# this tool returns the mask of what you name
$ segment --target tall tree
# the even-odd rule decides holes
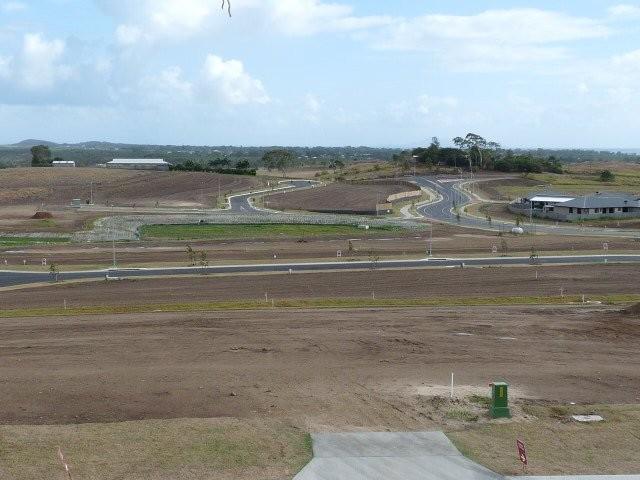
[[[52,155],[50,150],[48,146],[42,145],[38,145],[31,148],[32,159],[31,164],[34,167],[44,167],[51,166],[52,162]]]
[[[263,164],[269,171],[274,169],[280,171],[285,176],[287,170],[293,167],[297,162],[295,155],[291,152],[285,149],[277,149],[266,152],[263,156],[262,159]]]

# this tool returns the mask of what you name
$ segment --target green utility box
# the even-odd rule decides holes
[[[508,400],[508,384],[504,382],[495,382],[490,385],[492,391],[490,412],[492,418],[511,418]]]

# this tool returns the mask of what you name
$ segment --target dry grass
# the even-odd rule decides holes
[[[640,459],[637,454],[638,432],[640,428],[640,405],[610,406],[561,406],[523,405],[526,418],[515,421],[503,421],[479,425],[463,431],[452,432],[448,434],[457,447],[468,457],[499,473],[510,475],[521,473],[521,469],[516,450],[516,438],[524,441],[528,451],[529,465],[527,472],[532,475],[585,474],[637,474],[640,470]],[[569,420],[571,414],[594,412],[602,415],[606,421],[596,424],[581,424]]]
[[[0,426],[0,478],[14,480],[48,479],[65,478],[57,454],[57,447],[61,446],[74,477],[85,480],[138,479],[157,480],[209,478],[224,479],[273,479],[290,478],[306,464],[311,456],[310,441],[305,433],[293,427],[276,422],[227,419],[197,419],[151,420],[119,423],[52,426]]]

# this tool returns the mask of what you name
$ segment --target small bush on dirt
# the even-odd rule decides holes
[[[466,422],[477,422],[479,418],[478,415],[466,409],[462,408],[452,408],[446,412],[446,418],[452,420],[456,420]]]
[[[474,394],[469,397],[469,402],[475,404],[476,404],[484,406],[489,406],[491,402],[491,398],[487,396],[485,396]]]

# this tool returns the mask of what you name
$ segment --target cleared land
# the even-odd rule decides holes
[[[119,479],[125,470],[132,473],[131,478],[169,478],[166,473],[217,474],[222,478],[255,478],[257,466],[282,475],[290,473],[306,453],[301,432],[312,430],[425,430],[438,428],[462,432],[452,436],[474,455],[505,470],[518,468],[513,453],[513,437],[521,431],[530,443],[534,472],[574,471],[631,472],[640,466],[628,436],[638,421],[638,409],[602,410],[608,423],[585,427],[565,424],[567,409],[537,409],[559,403],[637,403],[640,373],[637,343],[640,336],[640,319],[608,307],[502,307],[329,310],[280,310],[0,319],[1,422],[12,426],[0,427],[0,458],[9,478],[48,478],[47,469],[55,465],[55,444],[69,445],[67,454],[89,478]],[[489,381],[504,378],[512,385],[515,419],[512,423],[488,425],[483,396],[487,396]],[[24,427],[19,425],[76,424],[182,418],[217,418],[208,420],[58,427]],[[456,372],[456,402],[444,400],[451,371]],[[574,451],[592,455],[584,465],[578,465]],[[542,460],[541,449],[555,449],[553,458]],[[111,461],[104,452],[116,453]]]
[[[116,282],[69,283],[37,288],[32,287],[0,292],[0,309],[60,307],[65,298],[68,307],[94,306],[116,306],[158,304],[181,304],[222,301],[258,301],[268,295],[268,299],[370,299],[375,295],[375,299],[483,298],[516,296],[559,297],[561,292],[566,295],[633,295],[638,293],[637,285],[640,281],[640,269],[635,265],[608,265],[595,266],[558,266],[538,268],[538,281],[533,267],[427,269],[283,274],[259,275],[127,280]]]
[[[356,226],[344,225],[322,225],[288,224],[199,224],[195,225],[151,225],[141,227],[142,238],[163,238],[173,240],[213,239],[273,238],[283,236],[303,238],[308,237],[331,237],[362,234],[363,229]],[[404,231],[401,227],[385,226],[376,226],[368,229],[367,234],[388,234]]]
[[[68,205],[74,197],[84,200],[90,199],[91,185],[93,181],[93,198],[95,203],[106,205],[120,205],[155,206],[156,202],[163,206],[212,206],[220,191],[223,195],[233,192],[251,189],[262,184],[259,180],[253,177],[224,175],[195,172],[170,172],[142,171],[94,168],[57,169],[53,168],[12,168],[3,170],[0,176],[0,206],[33,205]]]
[[[390,195],[413,190],[416,189],[404,184],[373,183],[364,185],[356,184],[334,183],[326,186],[291,192],[285,192],[271,195],[264,197],[264,203],[268,208],[280,210],[299,210],[331,213],[329,212],[360,214],[376,214],[376,204],[385,203]]]

